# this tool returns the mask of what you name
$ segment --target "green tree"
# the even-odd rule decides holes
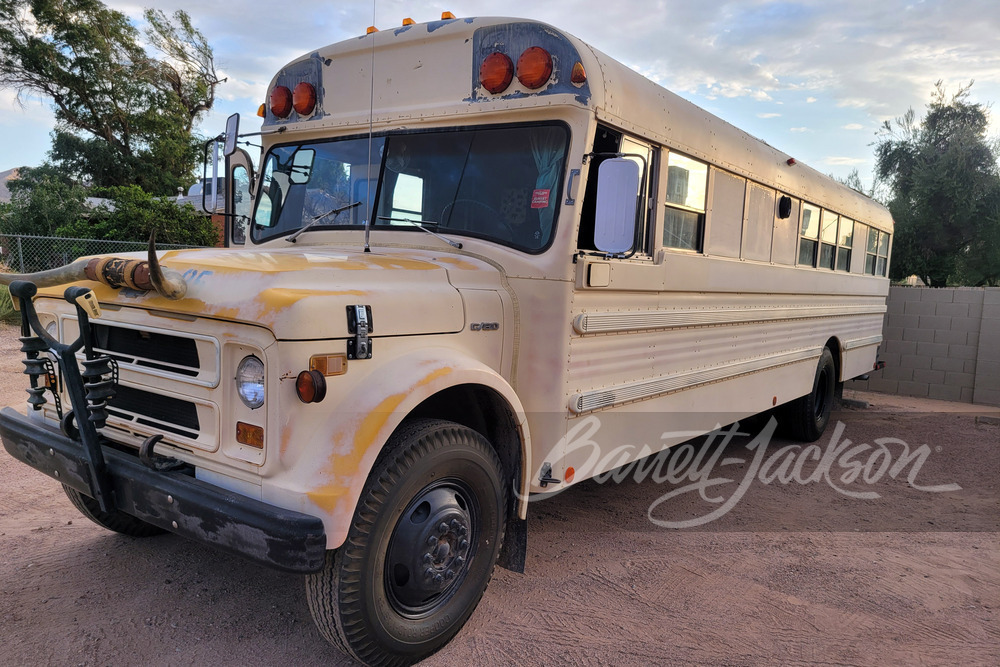
[[[951,284],[1000,285],[1000,175],[997,164],[998,146],[988,139],[989,114],[986,105],[968,102],[970,83],[949,98],[942,83],[938,82],[926,115],[918,124],[912,109],[893,122],[885,121],[876,143],[876,176],[887,183],[889,208],[896,222],[891,277],[898,280],[914,273],[933,286]]]
[[[159,53],[150,56],[140,44],[140,34],[123,13],[107,8],[100,0],[6,0],[0,4],[0,86],[16,90],[19,95],[36,95],[53,101],[57,123],[50,158],[72,176],[100,186],[138,185],[152,194],[171,195],[188,182],[197,159],[199,140],[191,133],[195,122],[212,107],[217,80],[211,48],[185,12],[177,11],[172,22],[160,10],[146,10],[148,40]]]
[[[155,230],[158,243],[170,244],[214,246],[218,239],[217,231],[209,217],[198,214],[190,204],[178,206],[172,199],[153,197],[137,186],[115,186],[106,188],[95,188],[92,194],[107,200],[87,216],[66,222],[56,229],[56,235],[77,238],[131,241],[147,241],[151,231]]]
[[[18,178],[9,180],[7,184],[11,194],[11,201],[0,209],[0,233],[55,236],[57,228],[84,218],[87,214],[86,200],[87,190],[71,180],[60,170],[49,164],[36,168],[20,168]]]

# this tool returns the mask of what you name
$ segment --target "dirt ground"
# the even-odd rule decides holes
[[[679,449],[657,471],[648,460],[645,478],[634,469],[617,481],[587,482],[530,507],[526,573],[499,570],[469,624],[426,665],[589,664],[601,665],[888,664],[1000,665],[1000,426],[976,418],[998,415],[997,409],[863,394],[870,407],[841,409],[818,446],[836,449],[837,460],[805,460],[805,451],[775,437],[764,450],[748,438],[735,438],[710,467],[684,469]],[[109,533],[77,514],[55,481],[0,453],[0,665],[228,665],[351,664],[320,637],[310,618],[300,577],[273,572],[170,535],[138,540]],[[25,385],[14,329],[0,328],[0,405],[20,403]],[[734,497],[731,509],[712,522],[704,520]],[[663,479],[672,461],[676,479]],[[852,443],[872,446],[849,452]]]

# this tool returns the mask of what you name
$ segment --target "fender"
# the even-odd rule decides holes
[[[522,461],[517,512],[521,519],[526,518],[530,469],[530,436],[523,406],[512,387],[493,369],[453,348],[438,347],[406,352],[392,358],[383,357],[380,367],[356,384],[351,383],[349,395],[327,415],[319,428],[311,429],[317,441],[298,449],[297,456],[288,472],[265,482],[262,491],[264,500],[320,517],[324,523],[330,549],[339,547],[345,539],[361,493],[376,460],[390,436],[400,424],[421,402],[441,391],[459,385],[477,385],[493,389],[511,407],[519,431]],[[304,433],[287,433],[284,438],[306,437]],[[383,356],[387,351],[383,345],[380,351]]]

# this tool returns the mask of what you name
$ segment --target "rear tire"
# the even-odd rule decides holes
[[[307,600],[316,625],[327,640],[367,665],[409,665],[437,651],[459,631],[477,606],[492,576],[504,535],[507,492],[501,465],[491,445],[478,432],[450,422],[424,419],[407,422],[393,435],[365,484],[344,546],[328,553],[324,570],[306,577]]]
[[[835,397],[836,375],[836,368],[830,348],[824,348],[817,367],[811,392],[787,404],[784,409],[782,422],[788,436],[804,442],[814,442],[821,437],[828,423]]]
[[[167,531],[120,511],[104,512],[100,509],[98,501],[64,484],[63,488],[67,496],[72,503],[82,514],[95,523],[109,530],[132,537],[142,538],[163,534]]]

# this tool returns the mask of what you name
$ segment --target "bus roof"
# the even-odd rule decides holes
[[[403,124],[447,122],[462,116],[461,125],[482,114],[514,114],[519,111],[568,106],[588,109],[601,121],[808,202],[827,208],[891,232],[892,218],[884,206],[804,164],[664,88],[571,35],[541,22],[513,18],[481,17],[435,21],[371,33],[320,48],[286,65],[272,80],[269,92],[281,85],[290,90],[303,81],[316,87],[318,103],[315,111],[305,118],[293,112],[287,118],[278,118],[268,109],[263,129],[318,131],[382,129]],[[531,91],[515,78],[507,89],[491,94],[480,82],[480,66],[485,58],[495,52],[505,53],[513,63],[529,47],[542,47],[552,56],[553,70],[547,83]],[[571,81],[571,69],[579,62],[586,74],[583,84]]]

